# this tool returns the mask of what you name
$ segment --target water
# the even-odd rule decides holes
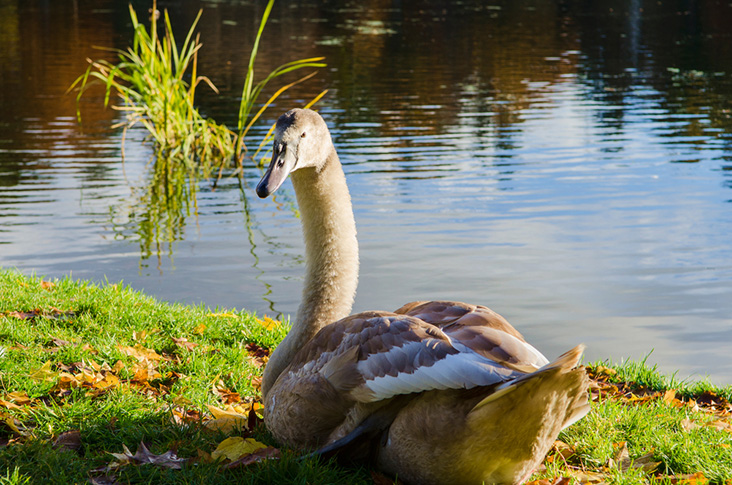
[[[594,2],[513,1],[475,2],[279,2],[265,33],[257,69],[260,74],[294,58],[326,55],[329,67],[282,98],[254,135],[261,135],[279,113],[330,89],[319,107],[333,133],[351,188],[361,244],[361,276],[355,310],[394,309],[414,299],[449,298],[488,305],[505,316],[550,358],[581,341],[588,345],[587,359],[645,358],[663,371],[732,385],[732,101],[732,7],[726,2]],[[272,315],[296,312],[303,269],[303,250],[289,182],[275,200],[259,201],[252,190],[262,171],[248,167],[242,184],[228,173],[216,191],[202,181],[197,202],[172,243],[151,241],[140,228],[147,214],[138,196],[147,179],[151,150],[140,130],[129,131],[121,163],[121,131],[109,127],[121,118],[117,112],[102,107],[101,90],[82,100],[83,126],[76,123],[74,97],[63,92],[86,67],[84,59],[107,56],[92,45],[127,47],[132,35],[124,2],[0,2],[0,265],[38,274],[125,282],[165,300],[247,309]],[[202,96],[202,110],[220,121],[233,122],[251,44],[265,1],[163,1],[181,35],[202,7],[200,73],[208,75],[223,93]],[[150,6],[136,1],[138,13]]]

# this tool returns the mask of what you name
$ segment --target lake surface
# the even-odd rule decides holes
[[[358,1],[346,2],[278,2],[265,32],[257,66],[260,75],[295,58],[325,55],[329,66],[279,100],[251,137],[254,144],[282,111],[302,105],[324,89],[330,90],[318,106],[331,129],[351,189],[361,245],[361,276],[355,310],[392,310],[411,300],[448,298],[484,304],[503,314],[550,359],[579,342],[587,343],[587,359],[643,359],[683,378],[709,376],[717,384],[732,384],[732,28],[732,4],[713,1],[419,1]],[[86,58],[113,58],[92,46],[125,48],[132,39],[126,1],[0,1],[0,265],[42,275],[123,282],[165,300],[253,310],[271,315],[293,315],[298,305],[304,265],[300,230],[289,181],[274,200],[259,201],[253,190],[262,170],[247,166],[242,182],[227,172],[216,190],[202,180],[196,204],[174,230],[154,236],[145,228],[151,212],[141,196],[148,178],[152,150],[141,129],[128,131],[122,164],[120,113],[102,106],[102,90],[82,99],[82,125],[75,118],[75,96],[64,92],[86,67]],[[251,45],[266,1],[159,1],[170,10],[174,27],[181,37],[202,7],[199,73],[210,77],[222,93],[201,96],[201,112],[233,125]],[[133,1],[142,18],[151,4]]]

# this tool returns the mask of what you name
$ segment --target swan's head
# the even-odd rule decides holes
[[[333,147],[327,125],[319,114],[309,109],[293,109],[282,115],[278,120],[276,125],[271,163],[255,189],[260,198],[265,198],[278,189],[290,173],[301,169],[311,167],[319,169],[324,165],[329,154]]]

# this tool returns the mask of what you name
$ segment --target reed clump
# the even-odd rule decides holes
[[[240,175],[246,157],[254,161],[272,136],[273,126],[254,150],[249,150],[245,142],[249,130],[275,100],[291,87],[312,77],[316,71],[281,86],[262,104],[258,100],[266,86],[276,78],[299,69],[324,67],[323,57],[302,59],[282,64],[256,83],[254,66],[262,34],[274,4],[274,0],[268,0],[250,55],[239,106],[236,129],[232,129],[202,115],[195,104],[197,90],[202,86],[207,86],[218,94],[218,90],[209,78],[198,73],[198,55],[201,48],[200,34],[194,33],[203,11],[198,12],[181,45],[177,43],[167,11],[163,12],[162,24],[164,31],[160,36],[157,18],[160,14],[154,1],[149,29],[141,22],[131,5],[129,10],[134,32],[133,45],[125,50],[107,49],[117,54],[118,62],[88,59],[89,65],[68,90],[77,89],[77,116],[81,122],[79,100],[93,83],[102,83],[105,87],[104,105],[108,106],[114,90],[122,101],[111,108],[124,112],[124,120],[115,126],[123,127],[122,144],[122,159],[127,130],[137,125],[145,126],[155,147],[149,174],[143,187],[133,189],[134,220],[137,227],[134,237],[140,241],[142,259],[156,253],[160,267],[161,243],[168,243],[168,252],[172,255],[172,243],[181,238],[186,218],[197,211],[196,198],[200,180],[215,176],[214,187],[226,168],[236,166]],[[324,95],[324,90],[304,107],[310,107]],[[261,157],[260,164],[266,161],[266,157]],[[113,212],[124,210],[114,207]]]
[[[164,34],[160,37],[156,20],[159,13],[154,2],[152,7],[153,16],[149,29],[139,21],[134,8],[130,5],[130,16],[134,29],[133,45],[126,50],[110,49],[118,55],[119,60],[116,64],[105,60],[90,61],[87,70],[75,80],[70,89],[78,87],[77,104],[77,115],[80,119],[78,104],[81,97],[94,80],[102,82],[106,88],[104,103],[108,105],[113,88],[122,100],[121,104],[112,108],[125,112],[125,121],[116,126],[124,126],[124,135],[129,128],[141,123],[148,131],[154,141],[156,157],[184,168],[188,175],[201,175],[208,178],[216,170],[220,171],[235,160],[241,166],[247,150],[244,140],[249,130],[270,104],[281,94],[292,86],[313,76],[315,72],[280,88],[252,115],[253,110],[264,87],[275,78],[298,69],[325,67],[322,57],[302,59],[286,63],[274,70],[258,83],[254,84],[254,65],[261,36],[275,1],[270,0],[267,5],[252,49],[240,103],[237,130],[233,131],[226,126],[201,115],[195,104],[196,90],[202,83],[219,93],[208,77],[198,74],[198,53],[201,47],[200,35],[194,32],[203,11],[199,12],[180,47],[176,41],[167,10],[163,13]],[[323,96],[323,91],[311,104]]]

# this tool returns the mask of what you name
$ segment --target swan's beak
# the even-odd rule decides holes
[[[257,195],[261,198],[265,198],[277,190],[295,167],[296,161],[291,149],[289,151],[285,145],[281,150],[273,149],[273,156],[270,164],[267,170],[258,184],[256,188]]]

